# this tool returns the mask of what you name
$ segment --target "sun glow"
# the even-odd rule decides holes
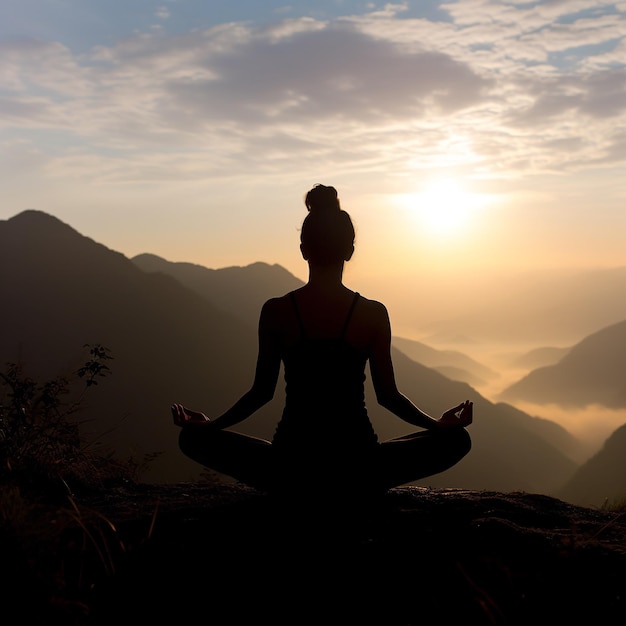
[[[401,195],[400,200],[405,210],[409,211],[419,222],[421,226],[426,228],[433,234],[440,236],[450,236],[465,233],[470,228],[477,213],[489,203],[488,196],[468,191],[458,181],[450,179],[437,179],[428,184],[423,191]]]

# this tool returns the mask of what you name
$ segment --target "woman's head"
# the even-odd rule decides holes
[[[301,231],[301,248],[305,259],[315,263],[326,265],[349,260],[354,250],[355,230],[349,214],[341,209],[337,192],[334,187],[317,184],[306,194],[305,204],[309,212],[303,223]]]

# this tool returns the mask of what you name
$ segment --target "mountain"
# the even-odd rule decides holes
[[[435,349],[421,342],[400,337],[393,337],[393,344],[411,359],[428,367],[435,369],[453,380],[457,380],[474,385],[481,385],[486,381],[496,379],[500,375],[484,365],[457,351],[451,350],[441,350]]]
[[[172,473],[182,479],[197,469],[189,463],[186,472],[181,469],[186,462],[177,449],[177,429],[172,425],[169,407],[172,402],[184,400],[212,412],[219,411],[248,385],[255,360],[250,348],[257,341],[254,329],[217,309],[170,277],[143,272],[124,256],[85,237],[55,218],[39,211],[27,211],[0,223],[0,292],[3,296],[2,319],[0,326],[0,363],[19,362],[33,379],[42,381],[57,375],[70,376],[84,361],[84,344],[100,344],[111,350],[110,376],[86,394],[86,410],[91,420],[83,427],[94,437],[107,433],[102,439],[125,458],[135,454],[164,452],[153,470],[161,474]]]
[[[626,498],[626,423],[613,433],[606,441],[602,449],[579,468],[568,482],[560,489],[555,492],[558,497],[582,506],[599,507],[606,504],[613,505],[624,502]]]
[[[244,267],[238,266],[214,269],[191,263],[168,261],[156,255],[144,253],[130,259],[141,269],[148,272],[158,272],[171,276],[218,308],[239,317],[243,321],[256,327],[258,320],[258,313],[269,294],[279,295],[301,287],[304,283],[280,266],[257,262]],[[496,378],[498,374],[462,353],[450,350],[437,350],[417,341],[401,338],[394,338],[394,344],[412,359],[436,370],[454,380],[459,380],[473,384],[482,384],[486,380]]]
[[[587,337],[571,348],[563,358],[554,365],[542,367],[532,371],[520,380],[508,387],[499,395],[499,399],[507,401],[523,400],[539,404],[555,403],[564,407],[580,407],[597,404],[612,408],[626,408],[626,320],[602,329]]]
[[[467,398],[474,401],[474,422],[471,426],[472,450],[462,461],[443,474],[430,477],[415,484],[422,486],[504,490],[519,489],[529,492],[550,493],[570,477],[578,465],[556,446],[561,432],[564,441],[568,436],[558,425],[553,424],[554,432],[547,433],[546,420],[532,417],[507,404],[493,404],[481,396],[466,383],[451,381],[438,372],[414,362],[394,347],[392,353],[398,386],[408,397],[429,414],[437,416],[444,409]],[[411,432],[411,427],[392,416],[376,404],[373,395],[367,400],[372,420],[383,439]],[[369,393],[374,394],[369,386]]]
[[[70,373],[83,363],[83,344],[102,344],[111,350],[111,376],[89,391],[85,413],[89,418],[83,429],[92,437],[100,437],[120,455],[162,452],[148,467],[145,479],[154,482],[174,482],[197,477],[201,469],[183,457],[177,447],[177,429],[172,425],[168,407],[173,402],[183,402],[215,416],[230,406],[251,384],[256,356],[256,327],[226,311],[239,296],[218,308],[211,300],[212,293],[205,297],[165,273],[142,271],[136,263],[84,236],[57,219],[38,211],[27,211],[0,223],[0,291],[4,298],[0,328],[0,363],[20,361],[34,379]],[[425,484],[466,488],[547,492],[564,483],[577,467],[538,426],[537,420],[504,404],[493,405],[465,383],[453,381],[393,349],[398,386],[426,411],[436,415],[467,398],[475,401],[475,422],[471,428],[474,446],[470,455],[449,472],[430,478]],[[273,400],[240,426],[244,433],[271,437],[282,408],[283,391],[280,385]],[[411,431],[411,427],[377,405],[368,375],[367,393],[373,423],[382,439]],[[250,284],[260,268],[265,276],[275,270],[255,267],[240,269],[241,284]],[[263,282],[266,292],[253,296],[259,301],[276,295],[277,282]],[[250,320],[259,312],[250,312]]]
[[[546,347],[537,348],[518,356],[510,363],[510,367],[529,370],[556,364],[570,351],[570,348]]]
[[[212,303],[256,325],[258,313],[244,314],[245,306],[254,306],[256,311],[268,296],[268,292],[279,293],[300,287],[302,283],[279,266],[259,263],[244,267],[227,268],[215,270],[192,264],[169,262],[151,254],[142,254],[131,259],[141,268],[151,272],[157,271],[172,276]],[[484,407],[479,400],[477,404],[482,413],[495,420],[504,419],[507,426],[502,436],[504,456],[494,456],[498,463],[524,466],[523,449],[516,441],[518,427],[525,431],[521,440],[530,439],[529,446],[539,445],[542,451],[537,458],[550,457],[556,448],[559,459],[552,469],[540,462],[523,471],[515,470],[510,473],[519,484],[524,484],[526,490],[549,490],[561,484],[576,467],[572,460],[578,442],[568,433],[554,422],[530,417],[505,404],[496,407],[485,401]],[[417,341],[394,337],[394,362],[398,379],[404,375],[408,391],[415,388],[415,380],[423,381],[418,387],[429,389],[429,394],[408,393],[417,404],[434,415],[450,404],[445,378],[463,382],[476,377],[491,379],[499,374],[459,352],[448,350],[437,350]],[[459,467],[449,471],[442,477],[431,477],[426,483],[430,485],[449,485],[451,477],[460,485],[471,485],[476,488],[499,488],[503,484],[498,473],[483,472],[481,447],[491,447],[493,431],[482,432],[481,428],[472,426],[476,462],[465,460]],[[369,412],[382,440],[411,432],[411,427],[391,416],[377,405],[373,389],[369,379],[366,388]],[[477,396],[476,392],[468,386],[462,386],[456,397]],[[446,389],[431,406],[429,400],[434,391],[442,387]],[[272,434],[261,428],[251,433],[266,437]],[[238,289],[249,290],[248,295],[239,293]],[[455,372],[454,365],[464,369]],[[474,483],[473,475],[479,477]],[[539,443],[533,441],[537,436]]]
[[[260,308],[271,295],[281,295],[302,286],[304,283],[279,265],[271,265],[259,262],[243,267],[230,267],[218,269],[210,269],[199,265],[182,262],[171,262],[152,254],[145,253],[136,256],[131,259],[136,266],[147,272],[159,272],[173,277],[179,282],[204,298],[217,308],[234,315],[256,329]]]

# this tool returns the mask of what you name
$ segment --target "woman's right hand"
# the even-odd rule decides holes
[[[212,421],[203,413],[189,409],[180,404],[172,404],[171,409],[174,422],[176,425],[181,427],[192,424],[207,424]]]

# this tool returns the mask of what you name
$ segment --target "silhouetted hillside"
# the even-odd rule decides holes
[[[511,367],[524,369],[526,370],[553,365],[559,362],[570,350],[570,348],[545,347],[534,349],[515,358],[510,364]]]
[[[507,401],[523,400],[539,404],[555,403],[565,407],[583,406],[597,404],[612,408],[626,408],[626,320],[600,330],[587,337],[573,347],[557,364],[536,369],[503,391],[499,397]]]
[[[238,317],[247,323],[256,327],[261,306],[272,294],[280,295],[301,287],[304,283],[279,265],[271,265],[259,262],[243,267],[238,266],[216,269],[211,269],[200,265],[183,262],[172,262],[152,254],[144,253],[130,259],[141,269],[148,272],[158,272],[171,276],[207,300],[216,307]],[[417,341],[395,337],[393,344],[413,360],[436,370],[454,380],[458,380],[472,384],[478,384],[497,377],[497,373],[460,352],[449,350],[437,350]]]
[[[282,295],[303,285],[302,281],[280,266],[263,263],[256,263],[243,267],[230,267],[218,269],[211,269],[191,263],[167,261],[157,256],[148,253],[135,256],[131,260],[141,269],[148,272],[159,272],[173,277],[182,284],[206,299],[217,308],[233,315],[256,328],[261,307],[268,298]]]
[[[606,441],[601,450],[579,468],[563,488],[556,491],[557,496],[571,502],[585,506],[601,506],[608,502],[612,505],[626,501],[626,424],[616,430]]]
[[[26,211],[0,224],[0,289],[4,303],[0,328],[0,363],[21,362],[29,375],[38,380],[58,375],[68,375],[84,362],[83,344],[101,344],[109,348],[114,360],[110,362],[112,374],[87,395],[89,421],[83,428],[96,436],[105,433],[121,456],[167,451],[159,471],[184,479],[189,473],[180,469],[186,462],[177,451],[177,430],[171,423],[169,408],[171,403],[182,399],[211,411],[219,411],[248,384],[254,361],[255,331],[235,318],[220,311],[170,277],[142,272],[130,260],[82,235],[53,217],[37,211]]]
[[[486,381],[474,375],[470,372],[466,370],[452,366],[439,366],[432,368],[434,369],[449,379],[466,383],[473,387],[480,387],[485,385]]]
[[[419,406],[432,415],[439,415],[443,409],[466,398],[474,400],[475,421],[470,428],[473,444],[472,451],[458,464],[443,474],[431,477],[416,484],[424,486],[478,489],[511,490],[507,485],[518,485],[512,489],[549,494],[571,476],[578,465],[556,446],[562,444],[566,450],[570,436],[561,427],[546,420],[532,417],[507,404],[493,404],[481,396],[467,384],[449,380],[441,374],[412,361],[397,349],[393,349],[394,367],[399,388]],[[369,403],[372,420],[383,437],[395,436],[412,431],[410,426],[392,416],[378,406],[372,398]]]
[[[482,384],[487,381],[497,378],[500,374],[460,352],[452,350],[438,350],[417,341],[399,337],[393,337],[393,344],[411,359],[428,367],[435,369],[453,380],[457,380],[471,384]]]
[[[0,263],[5,270],[0,277],[0,290],[9,306],[4,306],[0,335],[0,363],[21,360],[34,378],[70,373],[83,362],[82,344],[99,343],[112,350],[111,375],[89,394],[86,429],[94,436],[104,433],[120,455],[164,451],[164,455],[152,465],[146,478],[153,482],[172,482],[196,478],[201,470],[178,453],[177,430],[172,424],[168,406],[177,400],[215,415],[226,409],[251,385],[257,348],[256,329],[218,308],[168,275],[141,271],[131,260],[83,236],[65,224],[41,212],[28,211],[0,224]],[[547,493],[565,482],[577,466],[553,444],[537,420],[506,405],[493,405],[465,383],[454,382],[430,368],[418,364],[394,348],[396,374],[400,388],[423,409],[435,415],[466,398],[474,400],[476,420],[472,428],[474,451],[455,468],[428,481],[429,485],[474,489],[519,490]],[[271,438],[282,408],[283,391],[281,384],[273,401],[240,426],[244,432]],[[372,421],[382,439],[410,431],[411,427],[377,405],[368,379],[367,393]],[[257,295],[260,299],[277,295],[270,280],[267,296]],[[258,267],[248,269],[254,275]]]

